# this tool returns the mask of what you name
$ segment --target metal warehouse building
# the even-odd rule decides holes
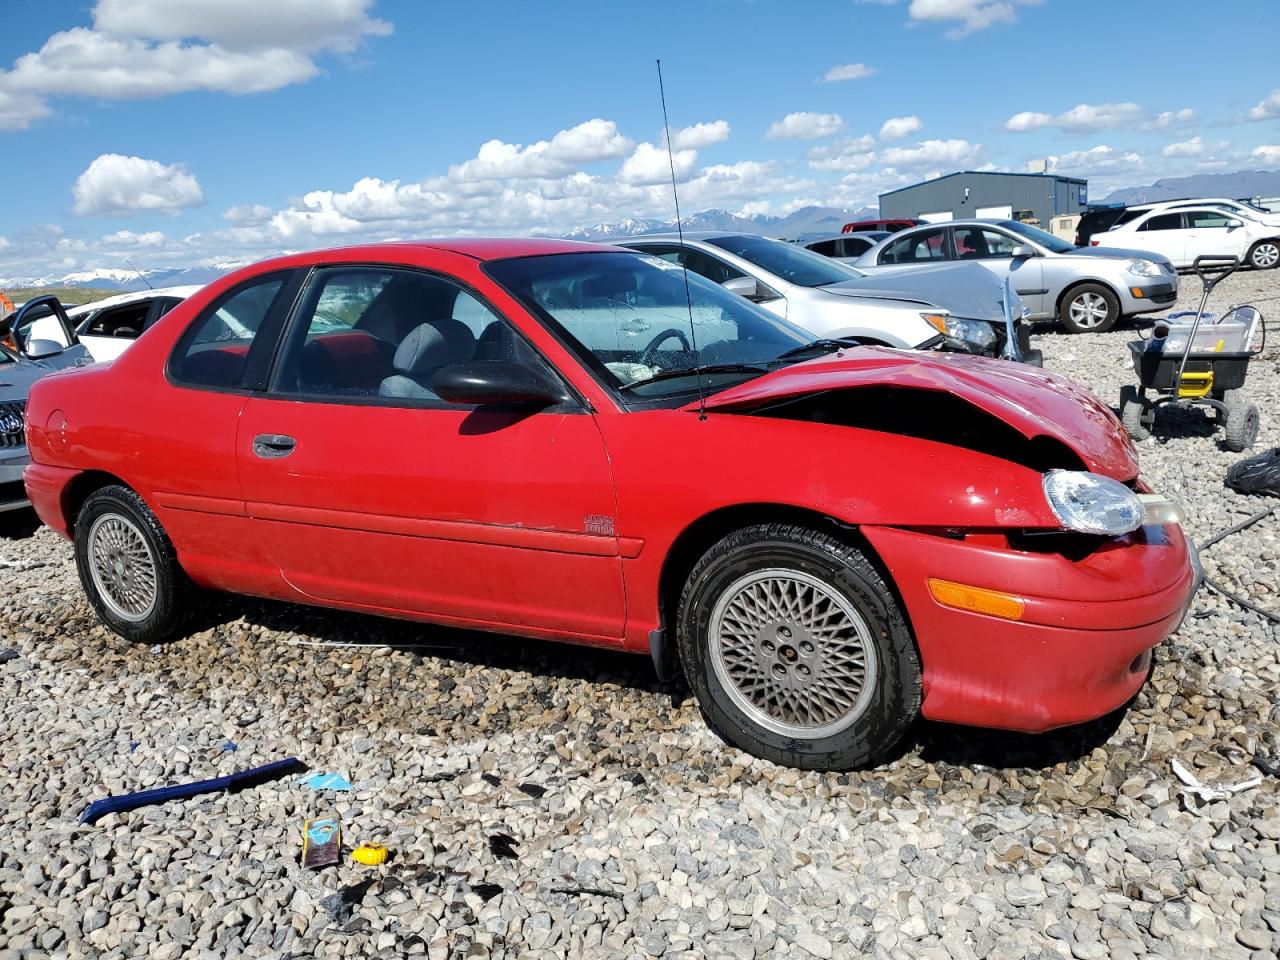
[[[933,221],[978,217],[1036,219],[1044,229],[1049,230],[1052,217],[1082,214],[1087,206],[1087,181],[1048,174],[962,171],[881,194],[879,198],[881,218],[917,218]]]

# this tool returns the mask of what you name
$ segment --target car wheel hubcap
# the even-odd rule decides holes
[[[1073,321],[1079,326],[1089,328],[1100,326],[1106,320],[1108,312],[1106,301],[1101,295],[1090,292],[1079,295],[1070,304],[1070,315]]]
[[[853,724],[865,711],[875,687],[878,665],[870,631],[864,619],[834,587],[801,571],[768,568],[740,578],[724,591],[711,613],[709,639],[711,658],[716,676],[732,701],[756,723],[777,734],[815,739],[836,734]]]
[[[90,571],[97,594],[113,614],[126,621],[137,622],[144,620],[153,610],[157,596],[156,564],[149,545],[142,532],[134,522],[118,514],[107,514],[95,520],[89,532],[88,545]]]
[[[1275,265],[1280,258],[1280,248],[1273,244],[1264,244],[1255,249],[1253,257],[1253,261],[1255,266],[1263,268],[1269,268]]]

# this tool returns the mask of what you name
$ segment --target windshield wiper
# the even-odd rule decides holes
[[[625,384],[617,388],[621,392],[629,392],[639,387],[670,379],[708,374],[731,373],[743,373],[764,374],[770,372],[766,367],[751,364],[735,363],[721,363],[665,370],[644,379]]]
[[[840,340],[821,338],[788,350],[777,356],[772,362],[784,361],[807,353],[820,351],[828,353],[838,349],[843,349],[858,345],[855,340]]]

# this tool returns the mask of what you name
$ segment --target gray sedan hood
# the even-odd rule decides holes
[[[976,263],[949,263],[899,266],[891,270],[880,270],[868,276],[825,286],[820,289],[838,295],[919,303],[945,310],[957,317],[1003,322],[1001,302],[1003,284],[991,272]],[[1013,305],[1015,317],[1021,314],[1019,305]]]
[[[1108,259],[1142,259],[1149,260],[1159,263],[1168,263],[1167,257],[1150,251],[1109,247],[1078,247],[1062,256],[1081,256]]]
[[[25,401],[33,384],[40,379],[59,370],[91,363],[92,358],[84,346],[77,344],[52,357],[41,360],[10,360],[0,363],[0,402]]]

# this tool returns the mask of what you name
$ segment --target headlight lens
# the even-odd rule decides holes
[[[1044,494],[1051,509],[1066,529],[1088,534],[1118,536],[1133,531],[1143,524],[1145,508],[1137,494],[1116,480],[1090,472],[1055,470],[1045,474],[1043,481]]]
[[[1161,275],[1162,271],[1158,264],[1149,260],[1139,259],[1135,259],[1128,262],[1127,269],[1133,275],[1145,277],[1156,277]]]
[[[995,343],[996,337],[991,325],[984,322],[953,317],[945,313],[927,313],[922,315],[929,322],[950,338],[967,342],[984,351]]]

